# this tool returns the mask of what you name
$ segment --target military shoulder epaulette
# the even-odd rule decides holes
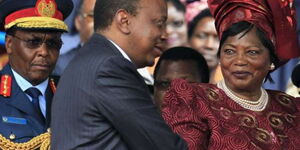
[[[51,75],[49,78],[50,79],[49,83],[52,91],[54,94],[56,91],[56,86],[58,83],[60,77],[58,76]]]
[[[10,75],[4,74],[5,75],[1,75],[0,91],[0,95],[5,96],[3,97],[8,97],[12,94],[11,93],[12,77]]]
[[[4,74],[5,75],[1,75],[0,91],[0,95],[5,96],[3,97],[7,97],[11,96],[11,91],[12,81],[12,77],[10,75]],[[55,93],[56,89],[56,86],[58,81],[56,77],[50,77],[50,82],[49,80],[50,87],[53,93]]]

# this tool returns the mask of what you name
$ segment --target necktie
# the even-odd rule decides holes
[[[40,118],[43,122],[44,124],[45,119],[41,111],[39,103],[39,99],[38,98],[41,94],[41,92],[36,88],[30,87],[32,88],[28,88],[25,92],[30,96],[31,96],[32,99],[32,103],[35,109],[35,110]]]

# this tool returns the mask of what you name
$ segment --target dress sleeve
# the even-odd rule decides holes
[[[198,116],[197,109],[197,101],[198,101],[195,95],[195,91],[193,86],[185,81],[180,79],[178,79],[173,81],[170,88],[166,94],[164,101],[162,105],[162,115],[164,119],[174,132],[178,134],[187,142],[189,150],[200,150],[207,149],[208,145],[209,134],[208,125],[206,121],[202,118]]]

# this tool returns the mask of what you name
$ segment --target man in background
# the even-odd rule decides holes
[[[165,51],[160,58],[155,68],[154,75],[154,100],[156,105],[160,108],[166,93],[172,81],[176,79],[180,78],[192,83],[195,82],[204,83],[208,83],[210,78],[209,73],[209,69],[206,61],[204,57],[194,49],[186,47],[174,47]]]
[[[78,52],[79,49],[87,42],[94,32],[94,18],[93,20],[94,14],[94,8],[96,0],[80,0],[79,3],[79,8],[77,12],[77,14],[74,20],[74,23],[75,27],[79,34],[80,38],[80,43],[78,43],[78,46],[59,56],[56,66],[53,72],[53,74],[57,75],[61,75],[66,67],[69,63],[75,56]]]

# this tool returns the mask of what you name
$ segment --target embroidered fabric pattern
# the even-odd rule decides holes
[[[198,83],[194,84],[190,84],[183,80],[178,79],[173,81],[165,97],[162,107],[162,115],[166,122],[174,132],[181,136],[187,143],[190,150],[208,150],[231,149],[264,150],[293,149],[298,149],[300,141],[300,101],[295,100],[295,98],[281,92],[268,90],[269,102],[264,111],[256,112],[242,107],[228,96],[226,95],[224,91],[215,85]],[[292,105],[282,104],[283,101]]]

